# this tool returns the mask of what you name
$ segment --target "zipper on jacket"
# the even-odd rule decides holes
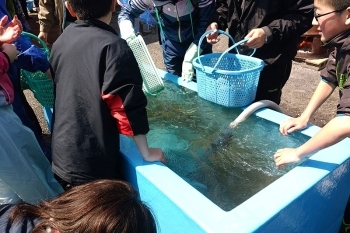
[[[178,12],[177,5],[175,4],[176,13],[176,17],[179,25],[178,32],[179,42],[181,43],[182,42],[181,37],[181,21],[180,23]]]

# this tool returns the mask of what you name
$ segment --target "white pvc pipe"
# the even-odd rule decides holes
[[[275,103],[269,100],[260,100],[248,106],[234,121],[230,123],[230,127],[232,125],[236,126],[237,124],[242,122],[246,120],[251,114],[258,110],[262,108],[269,108],[276,111],[283,113],[281,108]]]
[[[262,108],[269,108],[276,111],[283,113],[281,108],[275,103],[271,101],[267,100],[261,100],[254,103],[249,106],[233,121],[229,124],[229,126],[221,131],[217,139],[211,143],[211,144],[204,153],[205,154],[212,153],[214,149],[219,147],[229,141],[232,136],[232,129],[234,129],[240,123],[244,121],[252,114],[256,111]]]

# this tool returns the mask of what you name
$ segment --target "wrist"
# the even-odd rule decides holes
[[[305,156],[305,152],[304,154],[303,149],[301,145],[299,148],[298,146],[295,150],[295,153],[296,157],[300,160]]]
[[[267,26],[265,26],[261,28],[263,30],[265,34],[265,44],[270,43],[272,40],[272,33],[269,27]]]
[[[310,118],[310,115],[308,114],[302,113],[299,117],[303,122],[308,123]]]

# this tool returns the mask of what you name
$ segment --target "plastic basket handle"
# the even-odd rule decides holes
[[[205,32],[201,37],[199,41],[198,46],[200,48],[204,38],[206,38],[207,35],[215,31],[212,30],[209,30]],[[234,45],[235,43],[235,42],[232,36],[227,33],[226,32],[221,30],[217,30],[218,35],[219,34],[223,34],[227,36],[232,42]],[[200,56],[200,52],[198,49],[198,57]],[[202,64],[199,58],[199,61],[202,67],[204,66]],[[237,53],[239,53],[237,49],[236,48]]]
[[[34,39],[39,42],[39,43],[42,47],[44,51],[47,55],[48,60],[49,59],[50,51],[45,42],[33,34],[26,32],[23,31],[21,34],[21,35],[29,37],[33,39]]]
[[[237,52],[237,47],[242,44],[248,41],[249,39],[247,38],[245,39],[244,39],[234,44],[222,53],[217,62],[212,69],[213,70],[207,70],[211,73],[215,70],[217,66],[220,62],[225,54],[226,54],[230,51],[235,48]],[[252,53],[248,56],[252,56],[255,53],[256,49],[254,49]]]

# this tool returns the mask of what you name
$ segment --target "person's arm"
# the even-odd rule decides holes
[[[334,90],[338,83],[336,77],[336,65],[335,61],[336,53],[335,49],[329,56],[327,63],[324,69],[320,73],[322,79],[318,85],[309,103],[306,108],[303,112],[300,117],[295,118],[291,118],[282,122],[280,125],[280,131],[283,135],[287,135],[289,133],[305,128],[310,118],[314,113],[329,97]]]
[[[288,42],[290,41],[290,38],[298,38],[304,33],[312,27],[313,11],[313,0],[289,0],[287,4],[287,8],[286,12],[282,18],[273,20],[270,24],[262,28],[266,35],[266,43],[269,43],[273,41],[280,41],[280,40]]]
[[[213,32],[207,35],[206,39],[209,44],[215,44],[221,40],[218,36],[217,30],[219,29],[225,31],[228,26],[228,5],[227,0],[216,0],[215,3],[215,10],[212,16],[209,20],[209,24],[206,30],[212,30]]]
[[[311,117],[320,106],[327,100],[334,90],[336,86],[328,82],[321,80],[316,89],[310,101],[307,106],[303,112],[299,117],[295,118],[291,118],[282,122],[279,129],[282,134],[284,135],[288,135],[288,134],[301,129],[305,128]]]
[[[228,27],[228,1],[226,0],[216,0],[215,3],[215,9],[214,13],[213,13],[209,23],[217,23],[217,29],[219,29],[225,31]]]
[[[118,16],[118,22],[120,30],[121,36],[122,38],[126,39],[131,36],[135,36],[134,26],[134,22],[136,18],[137,18],[146,10],[151,6],[153,6],[153,3],[152,3],[147,0],[131,0],[126,3],[121,5],[121,10]]]
[[[194,36],[193,43],[197,45],[198,46],[199,41],[201,37],[205,32],[208,26],[211,21],[215,8],[215,1],[213,0],[199,0],[198,3],[198,11],[199,9],[198,18],[198,22],[194,27],[195,34]],[[202,50],[204,45],[206,45],[206,41],[203,41],[202,46]]]
[[[350,116],[345,115],[343,116],[338,116],[333,119],[328,123],[314,136],[305,143],[299,147],[295,149],[291,148],[287,148],[278,150],[274,156],[275,162],[277,167],[282,167],[286,164],[299,161],[306,156],[333,145],[339,142],[350,135]]]
[[[143,92],[142,87],[143,80],[136,60],[131,50],[123,40],[119,40],[118,45],[109,46],[105,55],[106,63],[106,71],[104,77],[102,89],[102,98],[106,103],[112,115],[116,120],[116,126],[121,134],[133,136],[144,160],[149,161],[165,161],[163,154],[160,149],[153,149],[149,148],[145,135],[149,132],[149,128],[146,107],[147,103],[147,99]]]
[[[39,31],[40,31],[38,37],[46,42],[47,42],[47,40],[48,34],[54,22],[55,8],[55,1],[53,0],[39,0],[39,9],[38,16],[40,28]]]

